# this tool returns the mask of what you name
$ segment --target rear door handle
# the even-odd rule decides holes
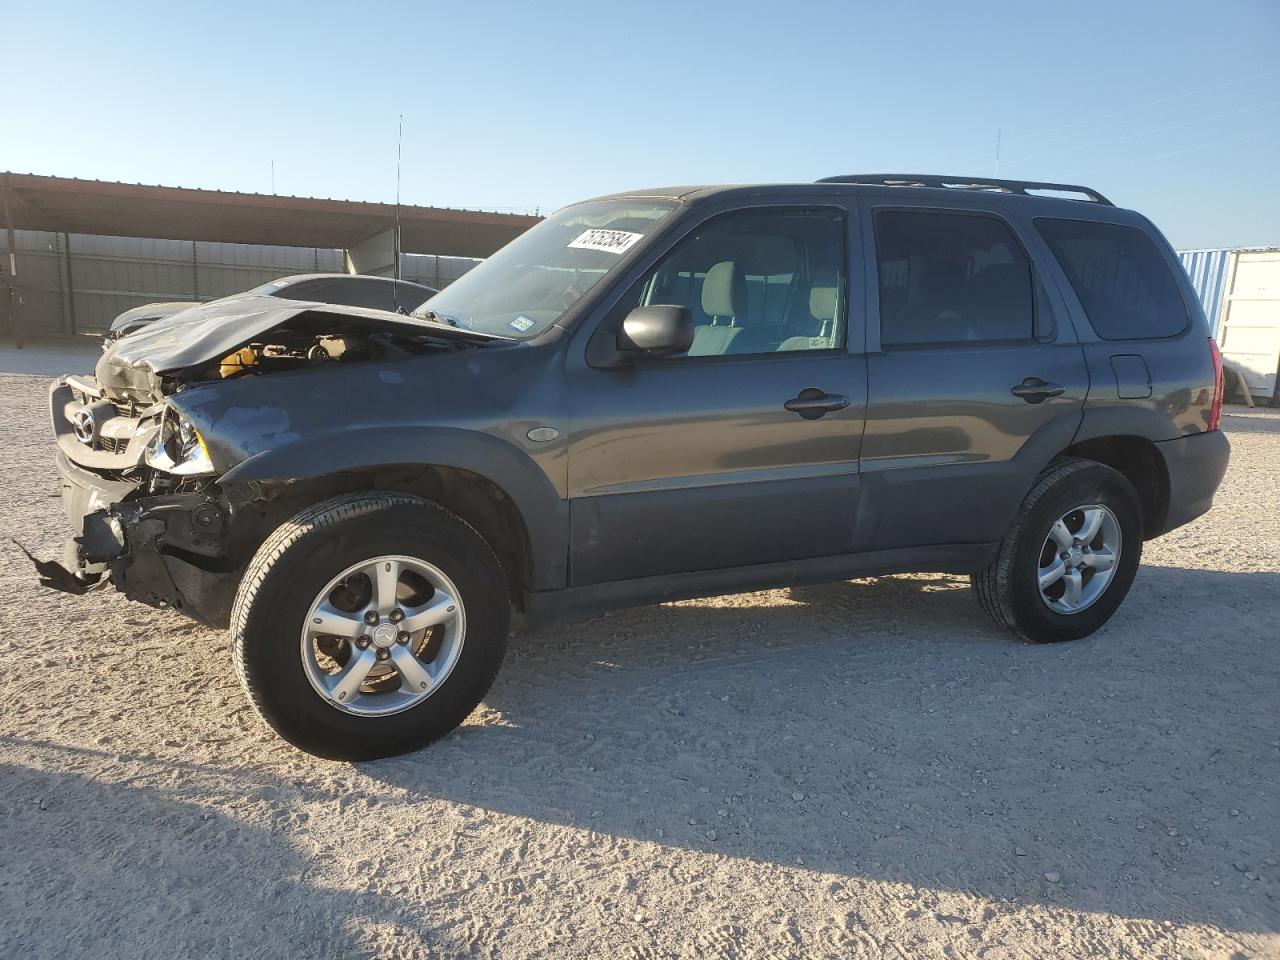
[[[818,388],[806,388],[795,397],[786,401],[784,407],[789,411],[797,413],[803,418],[809,420],[817,419],[823,416],[828,412],[843,409],[849,406],[849,401],[847,397],[828,394]]]
[[[1059,396],[1065,393],[1066,388],[1060,385],[1046,381],[1038,377],[1027,377],[1019,384],[1011,387],[1011,393],[1029,403],[1034,404],[1040,403],[1049,398]]]

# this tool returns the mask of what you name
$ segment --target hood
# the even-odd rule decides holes
[[[110,325],[109,330],[113,332],[127,328],[140,321],[145,322],[169,316],[197,305],[197,301],[176,301],[151,303],[132,308],[118,315]]]
[[[361,335],[383,333],[406,338],[427,338],[478,343],[510,340],[505,337],[476,332],[402,314],[367,308],[290,300],[268,296],[244,296],[192,306],[157,321],[110,345],[100,360],[95,374],[100,385],[130,399],[154,398],[160,393],[156,388],[161,375],[175,375],[219,361],[248,344],[261,341],[277,329],[300,326],[320,334],[347,333]]]

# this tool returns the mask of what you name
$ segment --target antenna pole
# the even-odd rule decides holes
[[[394,267],[393,278],[398,281],[401,277],[401,251],[400,200],[402,144],[403,136],[403,114],[400,113],[397,148],[396,179],[394,249]]]
[[[1002,133],[1002,128],[998,128],[997,132],[995,158],[995,174],[998,178],[1000,174],[1001,149]]]
[[[272,194],[276,195],[275,164],[273,158],[270,163],[271,169],[271,182]]]

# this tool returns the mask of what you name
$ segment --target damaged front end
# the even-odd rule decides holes
[[[70,377],[52,384],[50,397],[64,509],[76,532],[67,543],[61,562],[67,576],[60,576],[47,565],[41,572],[44,585],[76,593],[106,577],[130,598],[158,607],[170,606],[204,623],[223,624],[236,586],[228,534],[229,521],[236,509],[217,485],[201,439],[189,428],[184,429],[175,411],[163,402],[141,405],[135,400],[110,399],[93,378]]]
[[[287,516],[288,499],[249,483],[223,485],[218,480],[246,454],[244,438],[226,433],[249,421],[232,419],[206,438],[183,413],[186,392],[226,391],[230,402],[241,380],[314,367],[397,359],[424,353],[449,351],[495,339],[385,312],[271,300],[265,307],[250,297],[228,306],[213,304],[188,310],[109,346],[91,377],[68,376],[52,383],[50,404],[64,508],[73,528],[60,565],[36,561],[42,584],[77,594],[105,578],[130,598],[157,607],[170,607],[208,625],[225,625],[244,566],[267,534]]]

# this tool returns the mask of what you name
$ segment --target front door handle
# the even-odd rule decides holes
[[[828,394],[818,388],[806,388],[795,397],[786,401],[784,407],[789,411],[797,413],[806,420],[818,419],[828,412],[843,409],[849,406],[849,401],[847,397]]]
[[[1066,388],[1060,385],[1046,381],[1038,377],[1027,377],[1019,384],[1011,387],[1011,393],[1029,403],[1034,404],[1040,403],[1049,398],[1062,395]]]

